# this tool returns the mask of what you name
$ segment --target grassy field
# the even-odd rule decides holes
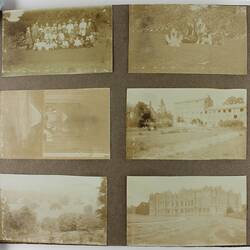
[[[203,160],[210,159],[245,159],[246,155],[246,131],[243,129],[235,130],[223,128],[199,128],[185,129],[171,128],[159,129],[155,131],[150,131],[136,128],[127,130],[127,137],[126,150],[128,159],[181,159],[190,160],[199,159]]]
[[[226,217],[210,217],[201,216],[193,217],[195,216],[185,217],[156,217],[128,214],[128,224],[127,229],[128,245],[156,245],[160,246],[169,245],[180,245],[184,246],[191,245],[241,245],[246,243],[246,224],[245,220]]]
[[[192,44],[183,44],[179,47],[173,47],[167,46],[164,38],[166,34],[153,32],[144,33],[133,33],[129,36],[131,37],[129,59],[129,64],[130,72],[147,73],[187,73],[210,74],[210,73],[217,74],[245,74],[247,69],[247,43],[245,37],[237,40],[228,40],[222,45],[213,45],[215,46]]]
[[[67,49],[59,49],[52,51],[37,51],[22,49],[11,49],[7,52],[3,53],[4,57],[3,62],[3,72],[5,76],[17,75],[21,75],[25,74],[29,75],[36,74],[63,74],[86,73],[93,73],[108,72],[112,71],[112,62],[111,45],[104,44],[98,43],[95,47],[91,48]]]

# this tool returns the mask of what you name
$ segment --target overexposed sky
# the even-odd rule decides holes
[[[228,191],[231,190],[234,192],[241,194],[242,203],[245,204],[247,196],[246,193],[246,176],[190,176],[176,177],[150,176],[140,177],[134,176],[127,178],[127,205],[137,205],[143,201],[148,201],[150,193],[163,192],[168,191],[177,192],[181,190],[182,188],[191,189],[201,188],[207,185],[212,187],[219,186]]]
[[[132,88],[127,90],[127,105],[134,105],[138,103],[138,101],[142,101],[148,104],[151,101],[153,108],[156,109],[159,105],[162,98],[166,105],[168,111],[173,110],[174,103],[177,102],[199,99],[209,96],[214,100],[216,106],[221,105],[229,96],[242,97],[246,101],[247,90],[243,89],[220,89],[198,88]]]
[[[71,197],[81,197],[86,203],[96,207],[97,199],[99,190],[98,189],[101,183],[102,179],[101,177],[70,176],[50,175],[0,175],[0,186],[3,191],[14,191],[22,193],[29,192],[37,193],[39,199],[39,194],[58,195],[65,195]]]

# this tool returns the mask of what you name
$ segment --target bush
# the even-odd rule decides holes
[[[77,230],[77,226],[78,216],[75,214],[65,214],[61,215],[58,219],[59,230],[62,232],[75,231]]]
[[[220,121],[219,124],[220,127],[225,127],[238,128],[242,128],[244,127],[244,123],[242,121],[236,120],[227,120],[225,121]]]

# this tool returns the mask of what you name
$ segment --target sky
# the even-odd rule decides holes
[[[140,177],[135,176],[127,178],[127,206],[133,205],[137,206],[140,202],[144,201],[148,201],[150,193],[163,192],[168,191],[177,192],[183,188],[188,188],[186,189],[195,188],[201,188],[205,186],[222,186],[224,190],[236,192],[241,194],[242,203],[246,205],[246,177],[244,176],[196,176],[172,177],[158,177],[152,176]]]
[[[150,101],[154,109],[157,109],[160,103],[160,100],[163,99],[166,105],[168,111],[173,111],[175,102],[185,101],[199,99],[207,97],[208,95],[215,101],[215,106],[220,106],[229,96],[242,97],[246,101],[246,89],[222,89],[188,88],[132,88],[127,90],[127,105],[134,105],[138,103],[138,101],[142,101],[148,104]]]
[[[40,194],[48,194],[48,196],[55,195],[63,195],[75,198],[82,198],[86,204],[90,204],[95,208],[97,205],[98,189],[101,183],[102,179],[101,177],[85,177],[79,176],[41,175],[0,175],[0,186],[3,192],[8,191],[14,191],[22,193],[29,192],[37,193],[38,198]]]

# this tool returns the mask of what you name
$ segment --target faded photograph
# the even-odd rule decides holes
[[[40,10],[26,11],[19,10],[3,11],[3,59],[2,74],[5,76],[28,75],[67,74],[94,73],[99,73],[112,72],[112,10],[111,6],[102,7]]]
[[[106,245],[107,231],[107,181],[105,177],[48,176],[30,175],[0,175],[0,218],[1,222],[0,233],[2,241],[7,242],[30,243],[74,244],[102,245]]]
[[[129,73],[175,73],[198,74],[247,74],[247,28],[246,7],[242,6],[208,5],[166,5],[130,5],[129,20]]]
[[[127,244],[134,246],[191,246],[246,245],[246,218],[247,210],[246,177],[242,176],[230,176],[226,177],[210,176],[158,177],[135,177],[127,177]]]
[[[151,159],[196,160],[223,159],[246,159],[246,140],[247,118],[247,91],[243,89],[214,89],[184,88],[180,89],[176,88],[157,88],[137,89],[127,89],[127,118],[126,151],[127,159]]]
[[[10,91],[4,91],[0,92],[0,104],[1,102],[0,115],[1,120],[0,127],[0,135],[1,141],[0,148],[1,158],[14,159],[110,159],[110,93],[109,89],[103,89],[84,89],[38,90]]]

